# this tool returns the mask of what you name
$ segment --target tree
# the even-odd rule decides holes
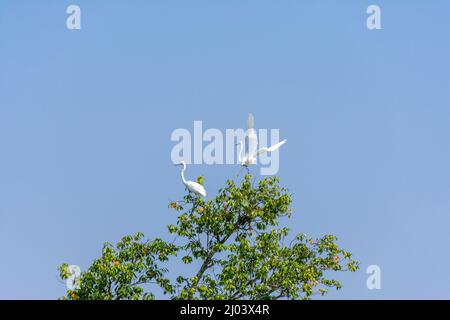
[[[168,225],[168,232],[175,237],[171,243],[158,238],[151,241],[144,241],[142,233],[125,237],[115,246],[108,243],[104,245],[101,257],[93,262],[92,266],[80,275],[77,289],[69,290],[63,299],[153,299],[152,285],[160,288],[165,296],[175,299],[268,299],[308,299],[317,294],[325,295],[329,288],[341,289],[341,282],[328,278],[329,271],[356,271],[359,263],[352,259],[349,252],[338,247],[335,235],[326,235],[322,238],[312,239],[303,234],[288,238],[289,228],[279,226],[279,218],[292,216],[291,206],[292,198],[287,189],[280,187],[278,177],[265,178],[257,183],[252,181],[251,175],[247,174],[238,185],[229,179],[225,188],[221,189],[216,197],[208,201],[188,193],[182,201],[170,203],[169,207],[179,214],[176,225]],[[180,263],[199,267],[189,276],[168,277],[167,261],[181,258]],[[70,276],[67,263],[59,267],[61,279],[66,279]]]

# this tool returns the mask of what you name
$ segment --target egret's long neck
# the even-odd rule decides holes
[[[181,177],[184,184],[187,185],[187,181],[184,176],[184,173],[186,169],[186,165],[184,164],[183,163],[183,168],[181,172]]]
[[[243,144],[241,141],[239,144],[239,152],[238,157],[239,163],[240,161],[242,164],[243,159],[242,161],[243,157],[242,153],[243,151]]]

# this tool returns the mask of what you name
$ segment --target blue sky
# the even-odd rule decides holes
[[[86,268],[99,255],[103,241],[115,242],[125,235],[142,230],[148,238],[167,235],[165,226],[176,219],[166,206],[169,201],[183,197],[184,190],[179,179],[179,168],[172,167],[170,133],[177,128],[193,129],[193,120],[202,120],[205,128],[243,128],[248,112],[255,114],[257,128],[278,128],[288,143],[281,148],[279,178],[294,194],[294,219],[285,222],[294,232],[303,232],[316,237],[329,233],[337,234],[341,245],[353,252],[363,268],[356,274],[339,274],[345,289],[327,296],[335,299],[450,298],[449,252],[450,198],[450,79],[449,2],[441,0],[427,5],[427,1],[195,1],[1,1],[0,8],[0,299],[54,299],[64,294],[65,286],[58,281],[57,266],[64,261]],[[240,169],[230,166],[189,166],[187,177],[205,174],[207,190],[213,194]],[[382,8],[382,30],[369,31],[366,27],[366,7],[374,2]],[[74,2],[82,9],[82,30],[66,30],[66,7]],[[382,269],[382,290],[367,290],[365,269],[374,263]],[[185,267],[173,265],[174,275]]]

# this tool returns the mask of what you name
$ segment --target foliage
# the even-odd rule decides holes
[[[237,185],[229,179],[226,187],[220,190],[215,198],[207,201],[192,194],[187,194],[182,201],[169,203],[169,207],[179,213],[176,225],[168,225],[169,232],[176,238],[171,243],[158,239],[144,242],[142,233],[125,237],[114,248],[110,243],[104,246],[101,259],[95,260],[89,269],[81,274],[78,289],[68,291],[65,299],[153,299],[154,295],[147,285],[157,285],[170,299],[268,299],[308,299],[315,294],[325,295],[329,288],[341,289],[341,282],[327,277],[330,271],[357,271],[359,262],[351,259],[351,254],[337,246],[335,235],[327,235],[318,239],[312,239],[301,233],[288,241],[289,228],[279,226],[279,218],[291,216],[291,196],[286,189],[279,186],[279,181],[277,177],[265,178],[254,185],[249,174]],[[168,271],[165,266],[169,259],[181,258],[181,263],[198,267],[193,275],[166,278]],[[67,273],[67,263],[60,266],[61,279],[66,279],[71,275]]]

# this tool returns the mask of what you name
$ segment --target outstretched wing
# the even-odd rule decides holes
[[[245,142],[245,147],[246,155],[250,157],[252,157],[256,155],[258,143],[258,139],[257,136],[256,131],[254,128],[254,118],[252,114],[249,114],[247,122],[247,128]]]
[[[250,113],[248,116],[247,123],[247,129],[254,129],[254,118],[253,114]]]
[[[257,155],[264,154],[262,153],[268,152],[272,152],[278,149],[284,144],[288,141],[286,140],[284,140],[270,147],[265,147],[258,150]]]

